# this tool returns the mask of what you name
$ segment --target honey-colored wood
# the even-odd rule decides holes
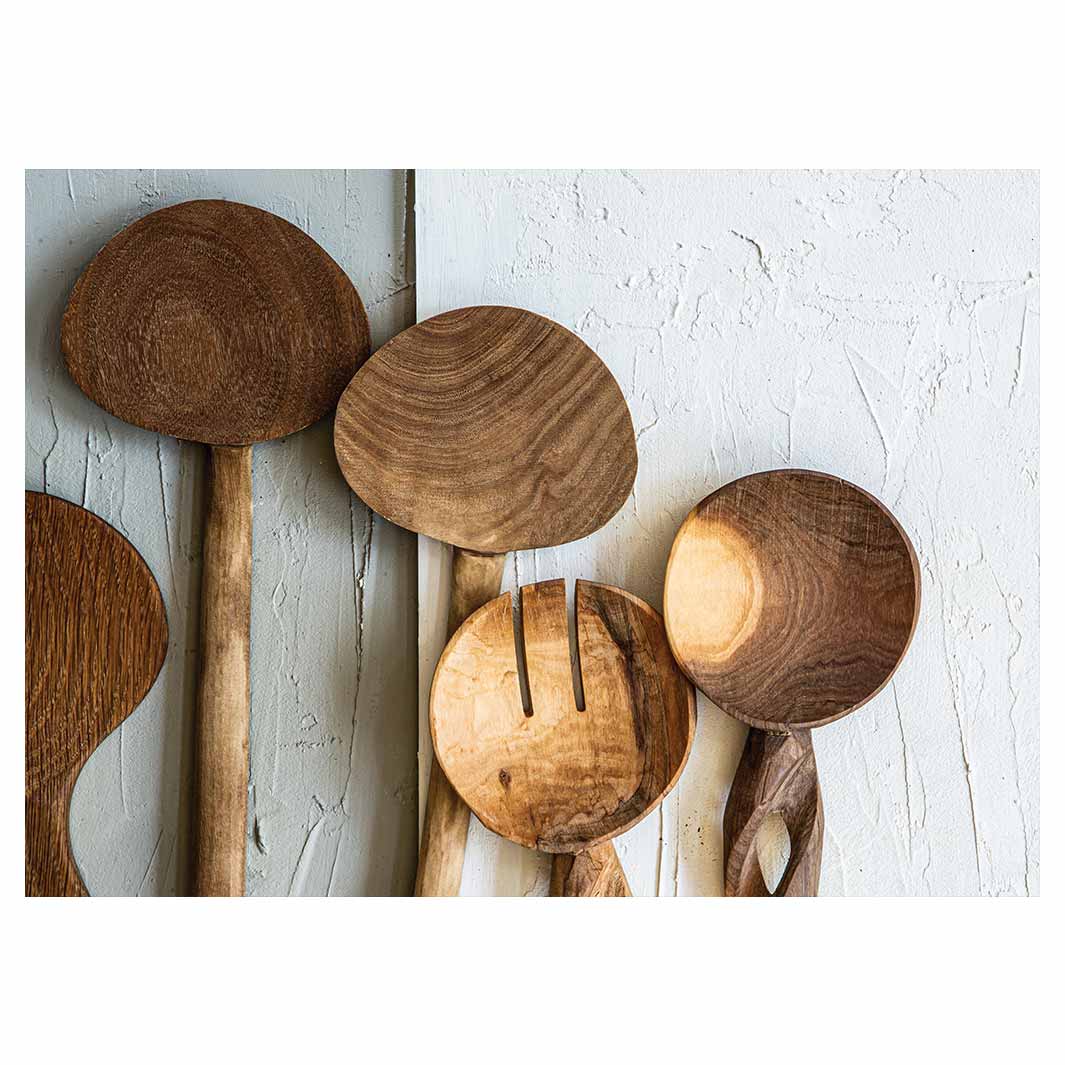
[[[91,262],[75,285],[62,322],[61,345],[71,376],[91,399],[120,419],[147,429],[210,445],[247,445],[291,434],[327,415],[369,351],[369,327],[360,298],[344,272],[312,238],[285,220],[252,206],[218,200],[193,200],[151,213],[115,235]]]
[[[557,868],[552,879],[557,890],[623,893],[612,859],[600,845],[630,828],[659,805],[678,778],[688,756],[694,730],[694,692],[671,658],[661,617],[641,600],[617,588],[578,580],[576,591],[577,638],[583,709],[575,701],[564,581],[558,580],[525,586],[521,591],[522,648],[530,705],[523,705],[511,597],[504,594],[481,608],[462,625],[446,647],[435,674],[430,701],[430,720],[437,759],[452,785],[488,828],[523,845],[556,854],[593,853]]]
[[[564,327],[531,312],[507,307],[475,307],[449,311],[409,328],[379,349],[354,378],[338,404],[335,432],[336,454],[350,486],[370,507],[394,523],[441,541],[479,552],[496,553],[558,545],[589,535],[613,516],[629,495],[637,467],[635,439],[627,404],[610,371],[586,344]]]
[[[726,866],[724,883],[726,896],[764,896],[769,894],[759,863],[756,847],[759,830],[770,813],[782,815],[790,840],[790,853],[788,863],[772,895],[779,896],[817,896],[824,827],[822,803],[810,730],[799,729],[787,734],[771,733],[751,728],[728,798],[723,823],[724,846]]]
[[[369,352],[369,329],[361,299],[342,270],[310,237],[286,221],[249,205],[198,199],[156,211],[118,233],[91,262],[75,286],[63,319],[61,342],[68,369],[79,386],[105,410],[140,427],[211,445],[211,493],[205,535],[203,663],[200,674],[198,761],[196,889],[198,894],[242,894],[247,776],[250,538],[251,503],[250,445],[293,433],[326,415]]]
[[[712,493],[691,511],[677,534],[667,568],[664,597],[666,625],[674,654],[686,674],[718,707],[754,728],[781,734],[772,738],[752,732],[734,780],[726,814],[727,893],[766,894],[753,846],[760,824],[773,811],[783,815],[792,842],[791,861],[775,894],[815,894],[819,875],[823,818],[809,729],[835,721],[868,701],[888,682],[910,643],[918,618],[920,591],[919,565],[907,535],[885,506],[867,492],[839,478],[811,471],[777,470],[741,478]]]
[[[415,889],[415,896],[459,896],[469,823],[469,810],[450,783],[434,757],[432,763]],[[452,636],[465,619],[499,594],[505,555],[484,555],[456,548],[453,554],[448,624],[448,636]]]
[[[252,538],[252,449],[248,447],[211,447],[209,454],[208,486],[204,533],[204,557],[201,593],[200,674],[197,709],[196,756],[197,805],[195,825],[195,893],[199,896],[239,896],[243,894],[246,847],[250,689],[250,610]]]
[[[142,702],[163,665],[169,636],[160,590],[143,559],[121,534],[87,510],[58,498],[26,492],[25,688],[26,692],[25,887],[26,896],[78,896],[86,894],[69,846],[69,803],[79,772],[93,751]]]
[[[556,854],[553,859],[550,890],[551,895],[557,897],[631,897],[632,893],[613,845],[609,842],[593,846],[576,854]]]
[[[630,493],[638,463],[631,417],[617,382],[596,354],[569,330],[534,313],[514,308],[485,306],[450,311],[409,328],[380,349],[354,377],[338,404],[334,438],[338,461],[350,486],[368,505],[393,523],[464,549],[455,553],[456,565],[477,557],[500,557],[509,551],[563,544],[592,533],[616,513]],[[458,894],[469,818],[434,763],[430,781],[416,895]],[[449,609],[449,632],[499,587],[457,576]],[[470,600],[455,592],[468,583],[479,590]]]

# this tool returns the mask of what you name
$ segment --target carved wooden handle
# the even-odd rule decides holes
[[[25,849],[26,853],[25,896],[84,896],[88,894],[82,882],[71,851],[69,836],[69,796],[74,784],[72,779],[66,787],[48,787],[33,793],[27,792],[25,803]]]
[[[773,896],[817,896],[823,840],[823,812],[810,730],[798,730],[781,735],[752,728],[733,781],[724,816],[724,844],[726,859],[725,894],[729,896],[766,896],[770,894],[760,868],[756,846],[758,832],[766,817],[775,812],[783,818],[790,837],[791,850],[788,863]]]
[[[576,854],[556,854],[553,861],[550,891],[551,897],[631,897],[631,891],[612,842],[608,841]]]
[[[250,447],[218,447],[210,448],[204,545],[197,734],[197,785],[195,893],[200,896],[239,896],[244,894],[248,772],[251,557],[252,547],[252,456]]]
[[[460,891],[470,812],[439,767],[434,755],[431,769],[415,889],[415,896],[458,896]],[[448,617],[448,637],[452,635],[469,615],[499,595],[506,554],[482,554],[455,547],[453,554],[450,599]]]

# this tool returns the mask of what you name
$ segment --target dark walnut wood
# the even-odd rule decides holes
[[[396,524],[456,546],[448,627],[451,631],[474,609],[498,593],[503,556],[507,551],[558,545],[591,534],[616,513],[630,493],[637,466],[634,430],[624,397],[606,366],[579,338],[561,326],[531,312],[507,307],[472,307],[445,313],[408,329],[380,349],[355,376],[339,402],[334,440],[339,464],[349,484],[368,505]],[[416,887],[416,895],[458,895],[469,821],[468,811],[434,763],[425,817]]]
[[[627,830],[656,808],[677,780],[688,757],[695,724],[694,692],[671,657],[661,617],[642,601],[619,589],[578,580],[576,594],[577,636],[583,709],[575,701],[564,581],[558,580],[526,586],[521,590],[522,657],[530,704],[523,705],[510,594],[497,598],[469,617],[449,643],[436,670],[430,701],[430,719],[437,759],[452,785],[488,828],[523,845],[559,855],[593,851],[580,861],[561,864],[552,880],[560,891],[568,880],[574,893],[627,894],[619,865],[598,846]]]
[[[777,896],[817,896],[823,838],[823,811],[810,730],[797,730],[786,735],[751,729],[728,797],[723,824],[724,847],[726,865],[724,883],[726,896],[765,896],[769,894],[759,862],[756,845],[759,831],[769,814],[776,813],[783,818],[790,840],[789,861],[773,894]]]
[[[69,845],[69,803],[79,772],[93,751],[141,702],[163,666],[169,632],[159,589],[144,560],[124,537],[101,519],[78,506],[50,496],[26,492],[26,540],[25,661],[26,696],[25,891],[28,896],[74,896],[87,894],[77,871]]]
[[[757,832],[771,812],[782,815],[792,844],[789,862],[774,895],[816,895],[819,877],[823,831],[823,815],[810,729],[836,720],[871,699],[888,682],[910,643],[918,618],[920,590],[919,566],[907,535],[887,509],[870,494],[838,478],[810,471],[777,470],[742,478],[709,495],[686,517],[672,548],[665,581],[665,619],[672,648],[683,670],[715,704],[753,727],[731,788],[725,816],[726,895],[768,895],[757,857]]]
[[[339,402],[335,431],[336,454],[349,485],[371,508],[398,525],[457,546],[487,554],[559,545],[591,534],[617,512],[630,493],[637,467],[635,439],[627,404],[610,371],[586,344],[564,327],[531,312],[507,307],[474,307],[444,313],[405,330],[379,350],[356,375]]]
[[[251,528],[251,444],[293,433],[327,414],[369,352],[369,330],[361,299],[342,270],[309,236],[277,216],[243,204],[204,199],[164,208],[133,224],[110,240],[77,281],[63,320],[61,343],[70,373],[81,388],[104,409],[134,425],[210,445],[211,494],[206,515],[202,630],[203,654],[198,701],[196,893],[235,896],[243,893],[249,713],[249,619]]]
[[[919,600],[919,569],[909,538],[886,508],[867,492],[836,477],[805,471],[777,470],[738,479],[707,497],[688,515],[674,542],[666,574],[663,608],[672,648],[686,674],[725,712],[755,727],[778,731],[819,726],[840,718],[873,697],[887,682],[908,646],[916,624]]]
[[[143,428],[206,444],[241,445],[282,437],[317,421],[333,409],[343,389],[369,352],[369,329],[361,300],[347,276],[314,240],[284,219],[245,204],[199,199],[151,213],[114,236],[88,266],[74,288],[62,324],[61,345],[71,375],[86,394],[111,414]]]

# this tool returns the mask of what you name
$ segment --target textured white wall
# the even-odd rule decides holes
[[[890,506],[913,538],[924,576],[922,613],[915,640],[894,681],[873,703],[815,734],[827,824],[821,894],[1037,894],[1039,886],[1038,735],[1038,178],[1023,172],[419,172],[417,176],[418,318],[474,303],[514,304],[543,313],[574,329],[606,360],[628,396],[638,437],[640,469],[632,498],[610,525],[580,544],[518,555],[509,568],[509,584],[577,575],[622,585],[659,608],[666,555],[682,516],[706,493],[741,474],[784,465],[834,472],[872,491]],[[746,730],[700,697],[697,741],[681,784],[658,812],[619,841],[618,849],[636,895],[719,894],[722,886],[720,815]],[[472,833],[463,888],[469,894],[545,893],[547,860],[490,835],[477,823]],[[423,721],[429,680],[442,642],[447,553],[423,539],[419,547],[422,798],[428,743]]]
[[[154,209],[189,198],[218,197],[248,202],[283,216],[315,237],[347,272],[365,301],[376,346],[412,321],[413,292],[404,171],[36,171],[26,178],[26,485],[83,504],[121,530],[145,557],[164,593],[171,643],[161,676],[143,704],[91,759],[78,781],[72,812],[73,848],[91,894],[175,894],[187,890],[190,733],[196,681],[203,475],[203,449],[125,425],[86,400],[65,372],[59,350],[59,322],[72,285],[92,256],[123,226]],[[403,894],[412,890],[416,858],[415,538],[374,517],[346,488],[333,456],[331,418],[306,431],[255,449],[252,629],[252,713],[247,892],[254,895]]]

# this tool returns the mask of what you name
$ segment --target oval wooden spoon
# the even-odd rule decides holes
[[[552,895],[631,895],[610,839],[634,826],[660,803],[679,777],[690,751],[695,721],[694,691],[672,659],[661,617],[645,603],[620,589],[579,580],[576,587],[576,612],[583,709],[575,704],[564,580],[552,580],[521,588],[523,647],[530,705],[523,706],[510,594],[504,594],[478,610],[454,633],[435,672],[430,702],[430,722],[439,765],[463,800],[489,829],[522,845],[557,855],[552,872]]]
[[[144,560],[120,533],[87,510],[58,498],[26,492],[26,568],[25,643],[26,698],[25,891],[27,896],[81,896],[87,894],[72,856],[69,839],[69,807],[77,776],[94,749],[137,707],[154,683],[165,658],[168,636],[165,612],[159,589]]]
[[[408,329],[380,349],[355,376],[339,402],[335,432],[336,455],[349,485],[373,509],[395,524],[454,545],[448,627],[449,636],[468,615],[498,594],[506,551],[559,545],[589,535],[611,518],[629,495],[637,467],[635,438],[626,401],[609,370],[588,346],[566,328],[530,312],[508,307],[473,307],[444,313]],[[458,895],[470,814],[433,761],[416,886],[416,895]]]
[[[209,445],[209,484],[205,526],[197,741],[196,895],[242,895],[244,888],[248,765],[251,542],[251,444],[292,434],[326,415],[369,350],[368,324],[359,296],[341,268],[306,234],[281,218],[247,205],[212,200],[181,203],[150,214],[113,237],[78,280],[62,322],[62,346],[70,374],[88,396],[113,415],[143,428]]]
[[[733,783],[725,813],[726,895],[767,895],[754,844],[761,824],[773,812],[782,816],[791,838],[791,855],[775,895],[817,895],[824,819],[809,729],[837,720],[871,699],[888,681],[910,644],[919,610],[919,567],[908,537],[889,511],[870,494],[837,477],[803,470],[776,470],[741,478],[714,492],[695,507],[682,524],[672,548],[665,580],[664,613],[672,649],[684,671],[714,704],[753,727]]]

